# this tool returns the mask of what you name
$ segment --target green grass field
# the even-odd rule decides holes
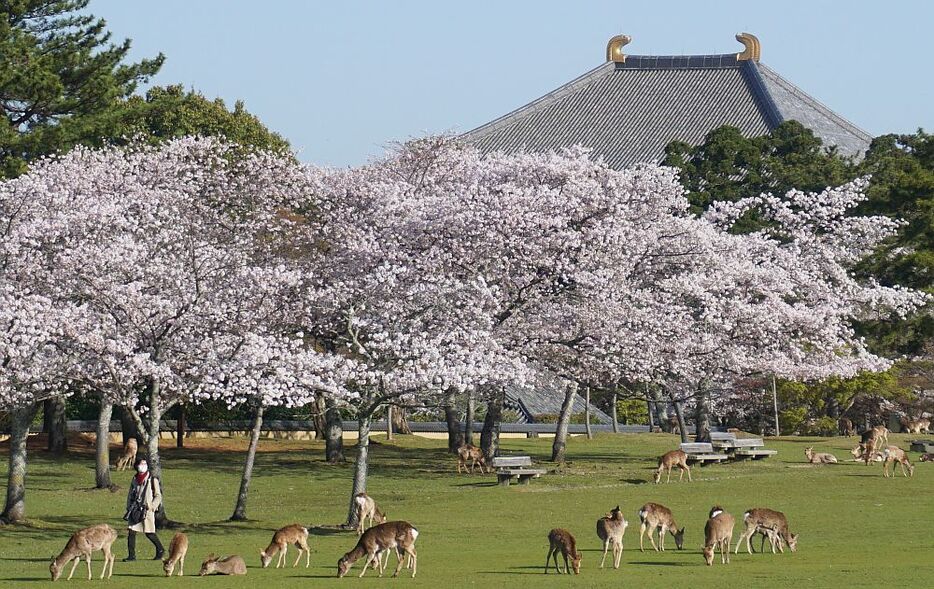
[[[578,436],[569,442],[569,463],[526,487],[498,488],[492,475],[457,475],[442,441],[400,436],[391,445],[378,435],[373,449],[369,490],[392,519],[405,519],[418,526],[419,577],[394,580],[356,579],[361,560],[342,584],[372,586],[390,583],[414,587],[521,586],[534,581],[538,587],[608,587],[622,584],[655,587],[930,587],[934,576],[934,492],[934,464],[917,462],[914,478],[884,479],[880,464],[868,466],[846,461],[853,440],[788,438],[766,442],[780,453],[769,460],[694,468],[694,483],[648,484],[656,455],[677,446],[676,438],[666,434],[600,435],[590,442]],[[276,528],[295,521],[308,526],[331,526],[345,519],[353,465],[331,466],[323,462],[320,442],[262,441],[248,506],[252,522],[228,523],[239,482],[245,440],[190,440],[184,450],[164,448],[164,486],[169,517],[184,523],[191,542],[185,578],[162,578],[161,563],[145,560],[124,564],[126,534],[120,526],[129,472],[115,473],[121,492],[88,491],[94,477],[90,448],[55,461],[39,451],[31,452],[27,499],[28,524],[0,529],[0,587],[40,586],[49,582],[48,559],[61,550],[73,530],[103,521],[121,529],[111,587],[251,587],[260,582],[269,587],[308,587],[335,583],[336,561],[357,541],[354,533],[312,529],[312,568],[260,569],[259,554]],[[764,505],[786,512],[793,531],[801,534],[797,554],[737,554],[730,565],[705,566],[701,553],[706,515],[712,504],[720,504],[740,520],[744,509]],[[670,535],[666,553],[638,551],[638,508],[648,500],[666,504],[686,531],[684,551],[676,551]],[[565,527],[574,532],[584,556],[580,577],[542,575],[550,528]],[[619,503],[629,523],[621,569],[598,569],[601,551],[594,520]],[[196,577],[202,559],[211,552],[243,555],[250,569],[246,578]],[[503,452],[529,454],[542,463],[550,454],[550,439],[504,440]],[[803,449],[810,443],[841,458],[839,465],[805,465]],[[141,536],[138,546],[140,559],[152,557],[152,546]],[[71,583],[87,584],[80,566]],[[891,441],[907,448],[907,436],[894,435]],[[94,576],[100,573],[101,555],[95,553]],[[159,532],[167,546],[173,532]]]

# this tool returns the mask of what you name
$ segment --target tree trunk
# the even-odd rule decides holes
[[[176,424],[176,447],[180,449],[184,447],[184,443],[185,431],[187,426],[186,421],[186,412],[185,405],[181,404],[179,407],[178,416]]]
[[[473,445],[474,443],[473,427],[475,408],[475,400],[473,391],[469,391],[467,395],[465,420],[464,433],[464,443]]]
[[[670,432],[671,430],[669,423],[670,419],[669,417],[667,403],[662,401],[659,391],[653,388],[649,388],[647,391],[653,401],[656,422],[663,431]]]
[[[124,407],[117,407],[117,413],[121,423],[122,443],[123,448],[132,437],[136,439],[139,448],[143,448],[145,441],[141,435],[138,427],[129,409]]]
[[[66,407],[64,398],[60,397],[54,397],[45,401],[45,419],[48,423],[48,450],[54,454],[59,455],[64,454],[67,450],[67,439],[66,432],[67,428],[66,417]]]
[[[499,446],[499,432],[505,393],[505,389],[501,389],[494,393],[494,397],[487,403],[487,410],[481,434],[481,449],[488,464],[491,464],[494,457],[498,454]]]
[[[590,420],[591,416],[590,411],[590,402],[591,394],[590,388],[588,385],[585,389],[585,427],[587,439],[589,440],[593,439],[593,435]]]
[[[255,411],[251,432],[251,436],[245,464],[235,508],[230,519],[232,521],[242,521],[246,520],[246,506],[248,495],[248,491],[254,467],[256,452],[261,434],[264,409],[260,404]]]
[[[345,462],[345,458],[343,454],[342,427],[342,421],[340,412],[333,402],[328,401],[325,415],[326,419],[325,440],[325,452],[327,463],[336,464]]]
[[[153,379],[149,385],[149,398],[147,418],[148,423],[143,429],[141,419],[137,423],[140,433],[145,435],[146,459],[152,476],[157,477],[162,485],[163,499],[155,514],[156,526],[161,529],[175,527],[176,523],[169,520],[166,511],[166,502],[167,498],[166,487],[161,467],[161,459],[159,451],[162,412],[161,397],[161,385]],[[139,419],[136,415],[134,419]]]
[[[326,419],[327,406],[327,400],[324,394],[319,392],[315,395],[314,406],[314,412],[312,416],[315,429],[315,440],[326,440],[327,418]]]
[[[110,429],[110,423],[113,407],[112,403],[101,398],[98,422],[96,429],[96,453],[95,476],[95,488],[100,489],[109,489],[114,486],[111,479],[109,445]]]
[[[614,390],[612,397],[611,415],[612,419],[612,429],[614,433],[619,433],[618,414],[617,404],[618,400],[618,393]]]
[[[686,426],[683,416],[681,402],[675,400],[673,396],[671,398],[673,406],[679,429],[680,437],[682,443],[687,443],[688,441]]]
[[[705,390],[706,386],[702,384],[697,392],[695,407],[695,442],[701,442],[708,443],[711,441],[710,432],[709,393]]]
[[[395,409],[392,411],[393,425],[395,431],[400,434],[412,434],[412,431],[407,420],[406,408],[399,406],[393,408]]]
[[[450,453],[456,454],[458,449],[462,444],[462,437],[460,429],[460,424],[455,405],[455,397],[453,389],[447,391],[445,398],[444,413],[447,427],[448,441],[448,449]]]
[[[347,527],[355,528],[358,524],[357,513],[354,503],[354,497],[358,494],[366,491],[368,470],[368,453],[371,415],[363,415],[358,418],[358,441],[357,445],[358,451],[356,460],[352,491],[350,499],[349,508],[347,519]]]
[[[0,516],[0,523],[7,524],[22,522],[25,518],[25,490],[27,459],[27,443],[29,428],[38,411],[38,404],[34,403],[24,407],[16,409],[10,412],[10,431],[8,477],[5,508]]]
[[[564,463],[566,454],[566,443],[568,432],[568,428],[577,391],[577,386],[575,382],[567,386],[564,399],[556,428],[553,444],[551,462]]]

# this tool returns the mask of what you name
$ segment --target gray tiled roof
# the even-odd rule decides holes
[[[811,129],[828,145],[837,145],[844,154],[859,155],[868,147],[871,136],[830,110],[767,67],[750,60],[738,61],[735,54],[700,56],[628,56],[625,63],[607,62],[525,106],[465,134],[463,138],[485,152],[546,151],[580,144],[593,149],[594,156],[602,156],[610,166],[618,169],[638,162],[658,162],[663,158],[665,146],[675,139],[697,145],[713,129],[728,124],[737,127],[746,137],[765,134],[784,120],[795,119]]]
[[[518,411],[521,421],[533,421],[536,415],[559,415],[564,400],[565,390],[564,385],[554,377],[542,373],[531,382],[521,386],[514,385],[506,387],[506,407]],[[591,403],[591,412],[593,423],[610,423],[612,418]],[[575,398],[572,413],[584,413],[586,405],[585,398],[579,394]]]

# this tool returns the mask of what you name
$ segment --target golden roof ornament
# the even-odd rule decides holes
[[[616,35],[609,40],[606,50],[606,60],[609,62],[625,63],[626,55],[622,52],[622,48],[631,42],[631,37],[627,35]]]
[[[745,48],[743,52],[737,54],[736,57],[737,61],[751,60],[754,62],[758,63],[760,59],[760,43],[756,36],[749,33],[743,32],[735,36],[736,40],[743,44]]]

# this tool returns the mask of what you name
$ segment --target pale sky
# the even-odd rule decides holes
[[[747,30],[760,38],[762,62],[873,135],[934,129],[934,78],[930,61],[934,51],[934,2],[882,1],[624,1],[398,1],[199,0],[91,0],[90,11],[106,19],[115,40],[133,39],[133,59],[164,53],[168,61],[153,82],[160,85],[179,83],[230,103],[240,98],[265,124],[288,139],[303,161],[342,166],[359,164],[380,153],[387,142],[433,133],[467,131],[529,102],[605,61],[606,40],[620,32],[634,37],[627,53],[665,55],[727,53],[743,50],[733,35]]]

